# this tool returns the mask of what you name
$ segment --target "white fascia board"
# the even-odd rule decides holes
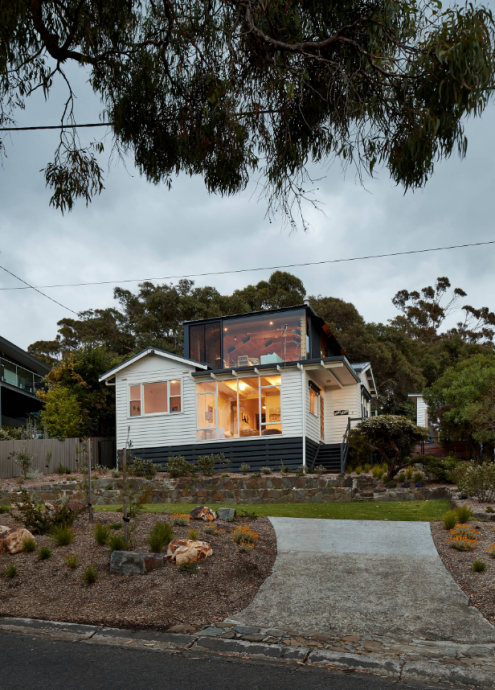
[[[168,359],[192,366],[192,367],[207,370],[208,366],[178,356],[155,348],[148,348],[130,359],[99,377],[100,382],[111,378],[124,369],[140,360],[141,359],[151,354],[157,355],[162,357]]]

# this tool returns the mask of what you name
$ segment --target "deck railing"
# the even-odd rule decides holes
[[[33,394],[39,389],[44,387],[43,377],[35,373],[0,356],[0,380],[14,386]]]
[[[351,428],[355,428],[355,426],[365,418],[360,417],[358,418],[348,418],[347,426],[346,428],[341,446],[341,475],[345,472],[348,456],[349,449],[348,440],[348,435]]]

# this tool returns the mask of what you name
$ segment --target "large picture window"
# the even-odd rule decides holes
[[[130,417],[153,414],[164,414],[168,413],[181,412],[182,407],[181,384],[181,380],[174,380],[161,382],[137,384],[129,386]]]
[[[281,398],[280,394],[281,380],[280,374],[272,376],[254,376],[207,382],[197,384],[197,439],[201,441],[221,439],[254,437],[282,434],[281,411]]]

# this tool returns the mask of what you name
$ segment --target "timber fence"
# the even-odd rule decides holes
[[[83,449],[88,439],[91,443],[91,463],[93,467],[98,464],[107,467],[115,467],[116,461],[115,438],[101,437],[93,437],[89,439],[69,438],[60,440],[56,439],[35,439],[8,441],[0,441],[0,479],[14,478],[22,474],[11,454],[26,449],[29,454],[34,457],[29,472],[37,471],[44,474],[50,474],[56,472],[60,464],[74,472],[81,465],[87,463],[87,456]]]

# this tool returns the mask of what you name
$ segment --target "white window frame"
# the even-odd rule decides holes
[[[184,414],[183,395],[183,377],[175,377],[173,378],[162,379],[158,381],[145,381],[138,383],[128,383],[128,410],[127,412],[129,420],[140,419],[144,417],[169,416]],[[146,413],[144,397],[144,385],[160,384],[158,383],[167,383],[167,402],[168,410],[165,412]],[[181,411],[170,411],[170,381],[179,382],[180,384]],[[131,399],[131,395],[130,388],[140,385],[141,415],[130,415],[130,402],[136,399]],[[180,396],[171,396],[175,398]]]

